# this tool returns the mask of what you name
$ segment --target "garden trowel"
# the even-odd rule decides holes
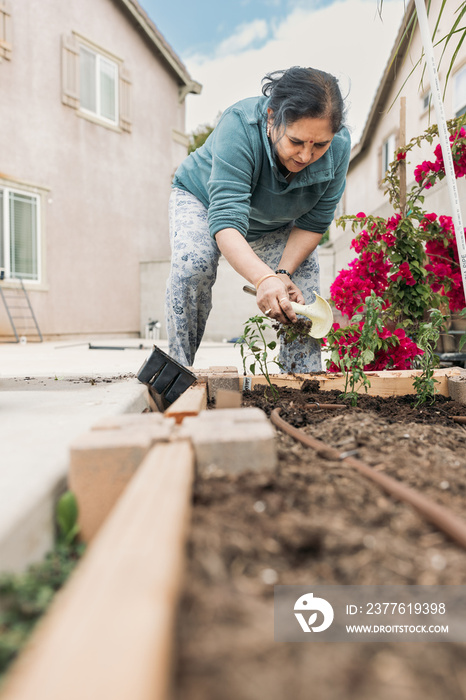
[[[330,306],[324,298],[314,292],[316,300],[311,304],[305,305],[290,301],[292,308],[295,313],[306,317],[312,321],[312,326],[309,335],[314,338],[321,339],[328,333],[332,326],[333,320],[333,314]],[[243,291],[255,296],[256,292],[255,288],[245,285]]]

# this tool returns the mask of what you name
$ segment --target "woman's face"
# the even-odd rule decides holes
[[[269,108],[268,113],[269,123],[271,127],[271,139],[280,162],[289,172],[298,173],[307,166],[321,158],[329,148],[334,135],[328,118],[314,118],[304,117],[286,126],[285,132],[279,131],[273,127],[273,113]]]

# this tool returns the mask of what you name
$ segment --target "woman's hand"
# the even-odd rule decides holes
[[[267,276],[259,285],[256,298],[257,304],[263,314],[282,323],[293,323],[298,321],[289,301],[305,304],[305,300],[300,290],[292,281],[288,275],[276,275],[270,267],[260,259],[240,233],[232,228],[218,231],[215,238],[221,252],[233,268],[247,280],[255,286],[262,277]],[[312,252],[321,236],[294,228],[290,234],[278,268],[294,271],[305,258]]]
[[[284,274],[279,274],[278,277],[284,284],[288,294],[289,300],[301,304],[305,304],[305,300],[300,290],[292,281],[288,275]]]
[[[291,306],[290,301],[296,301],[299,303],[304,303],[304,298],[300,291],[287,276],[287,282],[280,276],[266,278],[259,286],[256,298],[257,304],[262,313],[268,317],[282,323],[287,324],[296,322],[297,318]]]

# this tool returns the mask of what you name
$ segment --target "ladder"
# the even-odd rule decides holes
[[[26,289],[23,282],[22,278],[16,278],[20,281],[20,286],[13,288],[9,288],[4,291],[0,282],[0,293],[12,328],[18,344],[24,336],[26,338],[31,335],[37,335],[39,339],[38,342],[43,342],[43,338],[35,315]],[[3,274],[0,278],[3,281]]]

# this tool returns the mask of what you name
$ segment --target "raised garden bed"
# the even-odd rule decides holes
[[[278,470],[252,471],[228,474],[221,470],[228,460],[218,459],[193,481],[194,452],[178,422],[202,420],[190,416],[205,405],[197,384],[169,408],[170,418],[152,414],[157,423],[169,421],[174,425],[171,439],[150,449],[98,533],[82,563],[44,621],[5,689],[4,700],[52,700],[83,695],[138,700],[252,700],[317,697],[326,700],[461,697],[465,682],[462,644],[277,644],[273,639],[273,584],[464,584],[466,572],[466,551],[405,504],[394,500],[351,468],[346,460],[310,451],[277,429]],[[298,386],[280,387],[276,405],[265,397],[263,384],[241,394],[244,406],[259,406],[268,414],[278,405],[283,418],[343,453],[353,452],[373,468],[406,483],[462,517],[466,498],[466,428],[452,419],[466,413],[466,404],[441,393],[431,407],[413,409],[414,396],[360,396],[358,406],[326,410],[322,403],[340,403],[340,389],[328,390],[328,375],[289,378]],[[94,427],[108,433],[100,448],[117,449],[124,431],[136,441],[149,426],[146,416],[116,421]],[[187,560],[175,642],[175,683],[171,693],[168,688],[171,665],[172,634],[191,493],[193,509],[187,532]],[[221,388],[217,381],[221,373],[227,387],[239,380],[227,371],[207,374],[208,391]],[[465,372],[453,369],[461,397]],[[226,419],[212,422],[212,433],[221,431]],[[441,383],[447,395],[452,385],[445,373]],[[110,481],[119,459],[107,464]],[[88,454],[102,466],[102,453]],[[238,436],[244,430],[238,420]]]
[[[221,467],[195,483],[193,516],[188,545],[188,560],[177,634],[176,699],[183,700],[281,700],[285,697],[345,700],[465,697],[464,646],[457,644],[400,643],[358,644],[277,644],[273,639],[273,585],[337,584],[341,585],[416,584],[464,585],[466,581],[466,551],[418,515],[411,507],[389,497],[378,487],[340,461],[329,461],[278,430],[279,469],[276,473],[247,471],[240,475],[222,473]],[[413,396],[361,396],[356,408],[347,407],[330,412],[311,403],[339,403],[339,389],[329,392],[321,389],[330,379],[317,376],[314,381],[296,380],[301,389],[281,387],[278,402],[283,419],[345,453],[357,450],[357,457],[381,472],[402,481],[462,517],[466,511],[466,427],[453,421],[453,416],[466,415],[466,407],[441,393],[433,405],[415,409]],[[258,378],[254,390],[243,394],[243,404],[259,406],[268,413],[274,408]],[[397,379],[407,382],[407,372]]]

